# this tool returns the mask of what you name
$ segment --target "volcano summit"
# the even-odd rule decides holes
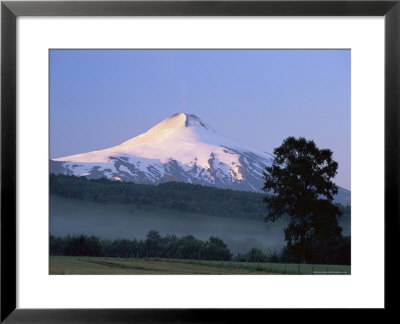
[[[272,164],[272,156],[266,153],[248,150],[220,135],[210,126],[195,115],[181,113],[177,113],[159,123],[146,132],[131,139],[121,144],[107,149],[63,157],[50,160],[50,172],[79,176],[85,176],[89,179],[105,177],[113,180],[124,181],[146,184],[156,184],[171,181],[177,181],[229,189],[261,192],[263,184],[263,172],[266,166]]]
[[[261,192],[264,183],[263,172],[266,166],[272,165],[273,156],[269,154],[247,149],[220,135],[209,125],[193,114],[177,113],[159,123],[147,131],[119,145],[107,149],[63,157],[50,160],[50,173],[83,176],[89,179],[95,179],[105,177],[111,180],[133,182],[143,184],[157,184],[172,181],[176,181],[203,185],[226,189]],[[350,191],[340,188],[335,200],[345,205],[350,204]]]

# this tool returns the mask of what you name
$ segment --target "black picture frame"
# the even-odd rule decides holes
[[[400,204],[399,183],[400,179],[399,166],[400,147],[399,142],[400,116],[400,0],[371,0],[357,1],[314,0],[304,1],[294,0],[224,1],[167,1],[1,1],[1,8],[1,318],[1,322],[10,323],[89,323],[174,322],[230,322],[236,320],[242,315],[256,319],[264,314],[265,310],[191,309],[16,309],[16,192],[17,188],[16,177],[16,126],[16,18],[20,16],[384,16],[385,20],[385,253],[385,307],[383,311],[396,309],[395,295],[398,282],[398,274],[390,256],[396,257],[397,253],[391,253],[396,246],[400,225],[399,218]]]

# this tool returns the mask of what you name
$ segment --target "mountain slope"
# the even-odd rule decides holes
[[[50,160],[50,173],[80,176],[84,176],[90,179],[105,177],[112,180],[132,182],[144,184],[157,184],[172,181],[184,182],[227,189],[262,192],[263,182],[263,172],[266,166],[271,165],[273,158],[270,154],[247,149],[218,134],[211,126],[204,122],[196,115],[177,113],[166,119],[147,131],[119,145],[107,149],[63,157]],[[345,204],[349,194],[340,190],[340,202]]]
[[[144,238],[146,233],[151,230],[157,230],[164,235],[171,234],[182,236],[191,234],[202,239],[207,239],[212,235],[220,237],[226,242],[233,253],[245,253],[253,247],[264,249],[279,250],[284,246],[284,229],[288,223],[288,217],[284,216],[276,222],[264,222],[264,216],[268,210],[262,200],[264,195],[259,193],[228,190],[205,186],[174,182],[157,185],[159,186],[117,182],[104,179],[90,180],[80,177],[57,175],[50,175],[49,187],[50,197],[50,234],[62,236],[75,233],[101,236],[108,239],[125,238]],[[350,207],[339,207],[342,213],[338,220],[344,235],[350,235],[351,211]]]
[[[253,151],[243,148],[215,132],[213,128],[205,123],[197,116],[179,113],[169,117],[146,132],[117,146],[102,150],[53,159],[50,164],[50,172],[94,178],[106,177],[110,179],[148,184],[156,184],[171,181],[178,181],[238,190],[253,191],[261,191],[262,183],[262,173],[266,165],[270,165],[272,158],[270,154]]]

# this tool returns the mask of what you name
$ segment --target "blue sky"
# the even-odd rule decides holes
[[[50,157],[54,158],[101,149],[116,145],[138,135],[174,113],[183,112],[195,114],[214,127],[216,131],[244,146],[271,153],[288,136],[301,136],[314,140],[320,148],[330,148],[334,153],[334,158],[340,165],[335,181],[339,185],[350,190],[350,64],[351,59],[350,50],[50,50]]]

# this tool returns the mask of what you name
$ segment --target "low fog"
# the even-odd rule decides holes
[[[266,253],[280,250],[285,245],[283,230],[285,223],[281,221],[274,223],[267,223],[261,220],[219,217],[208,216],[169,210],[163,210],[145,209],[130,205],[114,204],[103,204],[92,202],[74,200],[57,196],[50,195],[50,234],[56,236],[62,236],[78,234],[94,235],[105,239],[128,238],[144,239],[149,230],[158,230],[161,235],[174,234],[179,237],[190,234],[201,240],[208,240],[210,236],[217,236],[224,240],[233,254],[244,253],[254,247],[260,248]]]

